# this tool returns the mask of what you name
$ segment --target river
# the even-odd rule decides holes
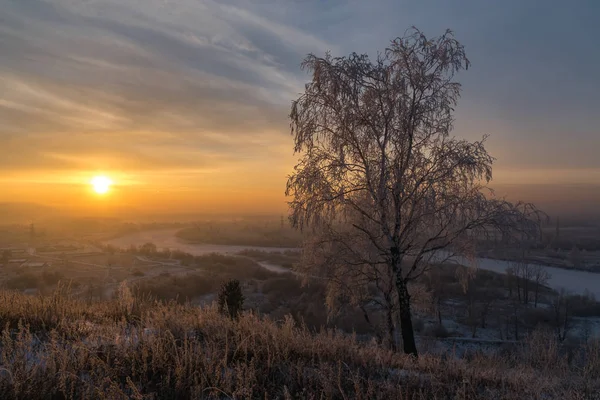
[[[176,237],[175,234],[179,229],[144,231],[126,235],[118,238],[103,242],[121,248],[126,248],[132,245],[139,246],[149,242],[153,243],[159,248],[175,249],[195,255],[202,255],[216,253],[232,255],[247,249],[258,250],[269,252],[281,252],[287,250],[297,250],[292,248],[282,248],[249,246],[229,245],[197,244],[189,243]],[[600,300],[600,274],[576,270],[570,270],[547,266],[546,270],[552,275],[547,285],[557,290],[563,289],[575,294],[583,294],[587,291]],[[510,263],[506,261],[482,258],[475,259],[475,264],[478,268],[504,274]],[[460,264],[469,265],[470,261],[462,259],[456,259]],[[269,269],[278,267],[269,265]]]
[[[558,290],[563,289],[574,294],[583,294],[587,291],[600,300],[600,273],[594,273],[585,271],[564,269],[548,266],[543,266],[551,275],[547,285],[552,288]],[[507,261],[484,258],[477,258],[474,263],[478,268],[499,273],[505,273],[507,268],[511,263]],[[458,259],[456,261],[464,265],[470,265],[470,261]]]
[[[181,229],[168,229],[164,230],[160,230],[142,231],[126,235],[113,239],[102,242],[114,246],[121,248],[127,248],[132,245],[139,246],[149,242],[155,244],[159,250],[167,248],[171,250],[179,250],[197,256],[213,253],[232,255],[244,250],[257,250],[269,252],[277,251],[282,252],[288,250],[298,250],[293,248],[282,248],[253,246],[233,245],[218,245],[212,244],[190,243],[174,235]]]

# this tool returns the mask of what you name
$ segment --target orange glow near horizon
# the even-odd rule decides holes
[[[123,216],[127,218],[158,213],[204,214],[237,213],[286,213],[288,208],[284,194],[286,175],[292,170],[295,160],[291,156],[281,156],[256,160],[239,159],[226,164],[219,164],[209,168],[173,168],[157,165],[153,168],[115,168],[109,165],[83,165],[70,169],[14,171],[0,176],[0,203],[33,203],[63,211],[68,214],[90,216]],[[532,171],[519,171],[500,164],[491,185],[500,196],[507,195],[513,200],[533,201],[541,207],[548,203],[564,203],[562,191],[548,191],[529,186],[530,182],[557,184],[577,182],[575,170],[553,170],[554,182],[550,178],[542,179],[542,172]],[[596,170],[590,170],[581,176],[581,184],[592,184],[598,175]],[[588,178],[593,182],[587,182],[582,178]],[[514,183],[517,187],[505,187]],[[539,190],[544,196],[537,195]]]

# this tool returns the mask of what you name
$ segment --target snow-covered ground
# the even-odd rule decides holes
[[[266,262],[258,262],[258,264],[262,266],[264,268],[272,272],[279,273],[289,273],[290,271],[291,270],[277,265]]]

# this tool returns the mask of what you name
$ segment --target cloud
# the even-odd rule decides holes
[[[357,0],[299,1],[255,0],[10,0],[3,2],[0,23],[0,174],[47,170],[70,171],[105,168],[141,171],[207,171],[256,168],[285,170],[292,149],[287,120],[290,102],[300,93],[307,78],[298,68],[306,53],[322,54],[329,49],[337,56],[353,51],[374,53],[413,24],[432,36],[452,27],[465,46],[474,67],[459,77],[465,88],[457,113],[456,134],[474,139],[491,132],[490,150],[498,159],[498,169],[568,170],[571,175],[600,169],[596,150],[600,144],[598,109],[600,54],[595,51],[597,5],[575,6],[555,0],[538,7],[515,0],[494,5],[465,2],[410,3],[387,0],[370,2]]]
[[[265,147],[278,151],[284,137],[289,140],[286,116],[290,102],[302,88],[302,77],[298,73],[298,64],[308,51],[322,52],[330,46],[311,35],[252,13],[235,5],[206,1],[177,1],[168,9],[162,1],[23,1],[10,1],[0,18],[0,54],[11,54],[0,61],[0,161],[0,169],[35,169],[44,168],[73,169],[104,164],[111,167],[142,169],[217,167],[222,164],[247,159]]]

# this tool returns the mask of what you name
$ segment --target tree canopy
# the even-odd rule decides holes
[[[351,288],[353,293],[366,293],[369,284],[378,284],[379,296],[368,296],[371,300],[385,298],[390,313],[399,312],[405,351],[417,355],[410,317],[410,297],[406,284],[421,273],[442,251],[466,254],[478,239],[495,235],[507,240],[536,235],[540,213],[532,204],[514,203],[496,197],[489,187],[494,159],[485,149],[485,136],[479,141],[472,142],[451,136],[454,110],[462,87],[454,80],[456,73],[470,66],[464,48],[449,30],[439,37],[429,39],[416,28],[397,38],[373,61],[366,55],[351,54],[346,57],[308,55],[301,66],[313,75],[303,94],[292,105],[290,116],[296,151],[301,157],[288,179],[286,193],[293,198],[289,203],[291,224],[300,229],[311,227],[317,235],[305,253],[310,257],[312,272],[328,277],[333,286]]]

